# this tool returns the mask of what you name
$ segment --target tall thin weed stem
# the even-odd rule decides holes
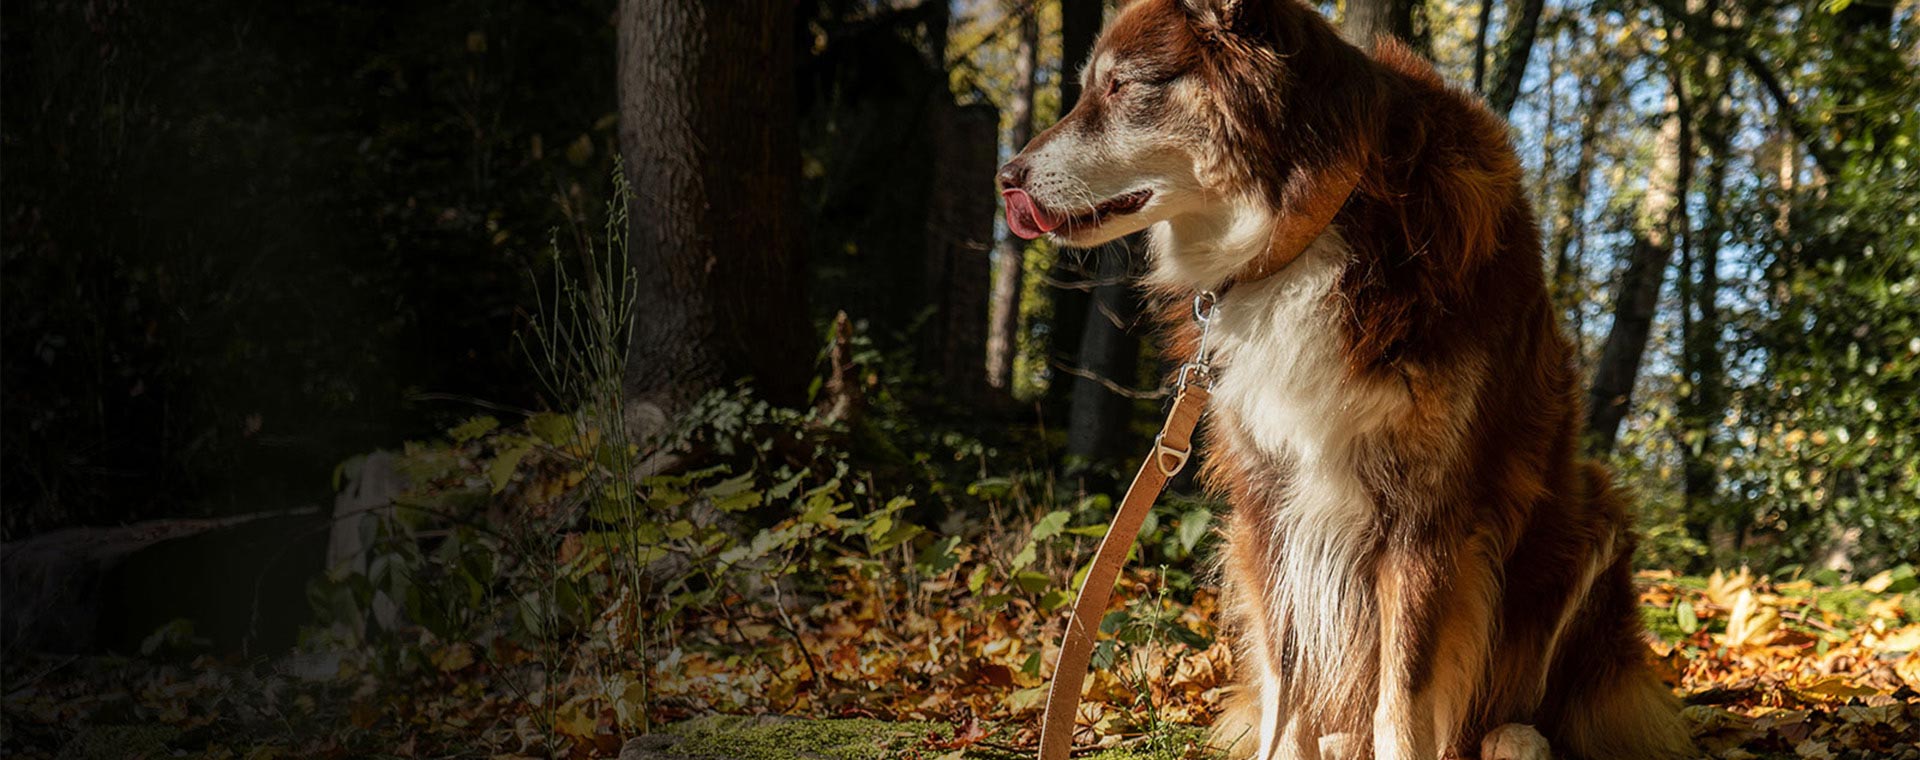
[[[536,284],[537,310],[528,331],[520,335],[522,348],[554,403],[571,411],[574,447],[587,478],[583,481],[590,518],[616,527],[619,539],[614,571],[624,578],[628,592],[620,595],[607,633],[612,652],[627,651],[632,657],[625,665],[638,675],[641,730],[646,730],[651,696],[646,654],[649,640],[643,595],[645,550],[638,544],[646,506],[634,477],[639,457],[638,442],[631,440],[625,420],[623,385],[628,364],[628,346],[637,314],[638,286],[628,258],[627,235],[631,189],[616,159],[613,174],[613,194],[607,205],[602,247],[584,236],[579,265],[585,281],[568,272],[556,236],[550,241],[553,279],[546,290]],[[633,637],[631,650],[622,639],[629,631]],[[610,700],[622,700],[623,694],[608,694]]]

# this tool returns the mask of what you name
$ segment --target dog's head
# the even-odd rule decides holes
[[[1264,249],[1290,216],[1318,204],[1343,180],[1348,191],[1359,149],[1351,128],[1370,93],[1366,56],[1340,40],[1324,19],[1295,0],[1138,0],[1126,6],[1103,34],[1081,76],[1083,94],[1071,112],[1033,141],[998,174],[1011,231],[1028,239],[1050,233],[1067,246],[1091,247],[1163,222],[1218,229],[1218,234],[1246,238],[1231,252],[1156,252],[1164,258],[1184,256],[1249,257]],[[1246,261],[1160,262],[1216,275]]]

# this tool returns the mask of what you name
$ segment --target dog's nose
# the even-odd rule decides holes
[[[1014,189],[1023,187],[1028,175],[1028,166],[1026,162],[1020,159],[1016,158],[1002,167],[997,176],[997,180],[1001,189]]]

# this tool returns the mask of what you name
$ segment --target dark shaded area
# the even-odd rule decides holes
[[[4,6],[4,285],[4,537],[9,541],[60,526],[103,525],[167,516],[243,514],[327,503],[336,465],[353,454],[432,433],[486,408],[529,409],[547,404],[516,338],[554,261],[569,266],[598,233],[616,147],[614,2],[553,8],[524,4],[327,2],[285,7],[224,2],[65,3],[8,0]],[[940,279],[985,262],[977,241],[990,234],[991,208],[954,192],[945,207],[928,197],[945,177],[934,166],[941,149],[978,165],[992,150],[940,143],[992,141],[990,111],[961,119],[929,47],[949,21],[927,7],[874,16],[863,2],[806,3],[797,17],[802,218],[815,325],[844,308],[888,347],[911,348],[927,366],[953,365],[969,349],[966,320],[947,328],[928,304],[951,302]]]
[[[63,3],[10,0],[4,5],[4,160],[7,170],[4,234],[5,536],[10,539],[58,525],[119,522],[165,514],[230,514],[316,503],[330,492],[329,469],[352,453],[429,431],[471,407],[429,400],[442,394],[531,407],[536,397],[512,336],[553,228],[567,238],[604,191],[613,100],[610,2],[555,9],[525,4],[329,2],[285,6],[227,2]]]
[[[87,653],[96,651],[139,652],[209,646],[219,651],[277,651],[294,643],[300,626],[310,615],[306,587],[325,550],[329,519],[318,509],[221,519],[149,521],[112,529],[76,528],[50,532],[12,546],[0,561],[9,605],[4,627],[7,652]]]

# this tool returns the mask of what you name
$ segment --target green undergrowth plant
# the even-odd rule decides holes
[[[1057,610],[1071,604],[1091,562],[1093,548],[1106,533],[1116,505],[1115,497],[1105,494],[1068,495],[1048,493],[1052,478],[1045,472],[983,479],[968,486],[968,493],[987,502],[993,516],[987,531],[999,542],[989,561],[975,569],[969,585],[977,592],[995,572],[1012,578],[1015,586],[1045,610]],[[1154,505],[1145,519],[1128,561],[1163,567],[1162,580],[1171,591],[1189,598],[1196,586],[1196,573],[1203,572],[1216,532],[1216,517],[1220,503],[1168,493]],[[1008,597],[990,596],[982,600],[990,609],[1006,602]],[[1002,523],[1001,514],[1020,515],[1019,519]]]
[[[646,540],[651,517],[632,474],[640,467],[642,442],[630,436],[623,386],[628,364],[628,347],[639,305],[637,283],[629,259],[626,239],[632,193],[617,158],[611,173],[614,191],[607,205],[601,247],[586,239],[580,252],[583,277],[576,279],[559,260],[561,248],[556,237],[548,246],[555,259],[550,297],[542,295],[528,329],[519,336],[522,348],[553,401],[573,412],[562,416],[570,428],[571,445],[556,449],[579,468],[578,502],[592,524],[613,529],[594,534],[608,544],[610,574],[625,590],[600,617],[607,651],[622,677],[600,680],[610,699],[648,705],[648,672],[645,666],[650,640],[658,626],[648,626],[649,606],[638,596],[650,558]],[[569,558],[562,538],[561,555],[551,562],[533,562],[553,600],[561,600],[563,578],[576,582],[599,566],[577,551]],[[540,604],[538,597],[520,603],[547,616],[543,631],[555,633],[557,604]],[[529,556],[552,556],[549,536],[534,536],[535,544],[519,548]],[[648,710],[638,709],[627,711],[646,729]],[[550,417],[542,422],[550,428],[558,425]]]
[[[984,438],[976,424],[929,425],[920,397],[929,380],[912,375],[911,353],[882,351],[861,323],[822,331],[825,371],[857,379],[857,414],[835,407],[822,380],[805,408],[771,405],[744,383],[712,390],[653,439],[630,436],[621,389],[637,304],[625,246],[629,190],[616,172],[602,242],[563,262],[556,242],[554,272],[520,341],[556,409],[517,418],[478,414],[431,440],[409,442],[397,453],[396,468],[409,486],[391,506],[360,519],[366,562],[336,568],[311,594],[323,623],[382,683],[405,689],[481,668],[531,722],[549,755],[598,734],[646,732],[658,718],[685,715],[678,703],[660,696],[661,663],[702,647],[744,667],[777,659],[774,648],[802,639],[807,608],[844,594],[850,576],[897,605],[891,617],[933,617],[941,611],[922,585],[945,576],[970,596],[966,614],[988,617],[1015,603],[1055,613],[1069,603],[1115,504],[1111,495],[1083,492],[1056,477],[1033,437]],[[1169,496],[1148,516],[1135,561],[1163,567],[1158,594],[1190,598],[1213,532],[1214,503]],[[1119,637],[1184,636],[1135,605]],[[746,630],[771,630],[772,638],[745,637]],[[1039,673],[1037,653],[1025,675]]]
[[[399,467],[412,485],[390,513],[363,526],[374,536],[367,567],[316,585],[315,601],[326,620],[367,620],[367,660],[398,685],[477,667],[497,670],[515,699],[532,706],[544,731],[563,736],[604,711],[622,733],[647,729],[651,717],[678,715],[655,695],[653,666],[678,648],[721,646],[728,657],[749,661],[772,656],[764,641],[692,639],[678,621],[723,615],[732,630],[762,626],[789,640],[809,625],[803,610],[838,594],[831,579],[856,575],[921,608],[896,610],[900,616],[933,614],[920,584],[950,573],[971,594],[967,614],[990,615],[1009,604],[1036,605],[1055,613],[1069,603],[1085,562],[1112,513],[1112,498],[1059,493],[1051,476],[1036,470],[970,479],[977,440],[931,433],[909,443],[923,464],[878,476],[844,426],[825,424],[814,412],[767,405],[744,386],[715,391],[659,446],[686,454],[687,468],[641,477],[617,478],[608,463],[621,461],[586,414],[540,413],[515,422],[477,415],[437,440],[410,443],[400,452]],[[1155,509],[1139,546],[1140,562],[1163,566],[1161,595],[1191,596],[1194,574],[1211,541],[1213,504],[1170,497]],[[585,696],[566,687],[584,675],[595,685]],[[385,614],[375,597],[395,600]]]
[[[1197,651],[1210,647],[1213,640],[1185,624],[1180,618],[1184,605],[1173,598],[1163,580],[1169,576],[1171,569],[1163,566],[1145,595],[1135,598],[1122,609],[1113,610],[1103,617],[1100,631],[1111,636],[1096,643],[1091,662],[1096,670],[1112,671],[1132,697],[1131,710],[1118,716],[1129,724],[1115,727],[1140,736],[1129,745],[1129,749],[1144,756],[1206,760],[1224,757],[1222,749],[1208,746],[1206,733],[1169,717],[1159,706],[1165,694],[1156,694],[1156,687],[1163,691],[1175,678],[1179,658],[1167,656],[1177,645]]]

